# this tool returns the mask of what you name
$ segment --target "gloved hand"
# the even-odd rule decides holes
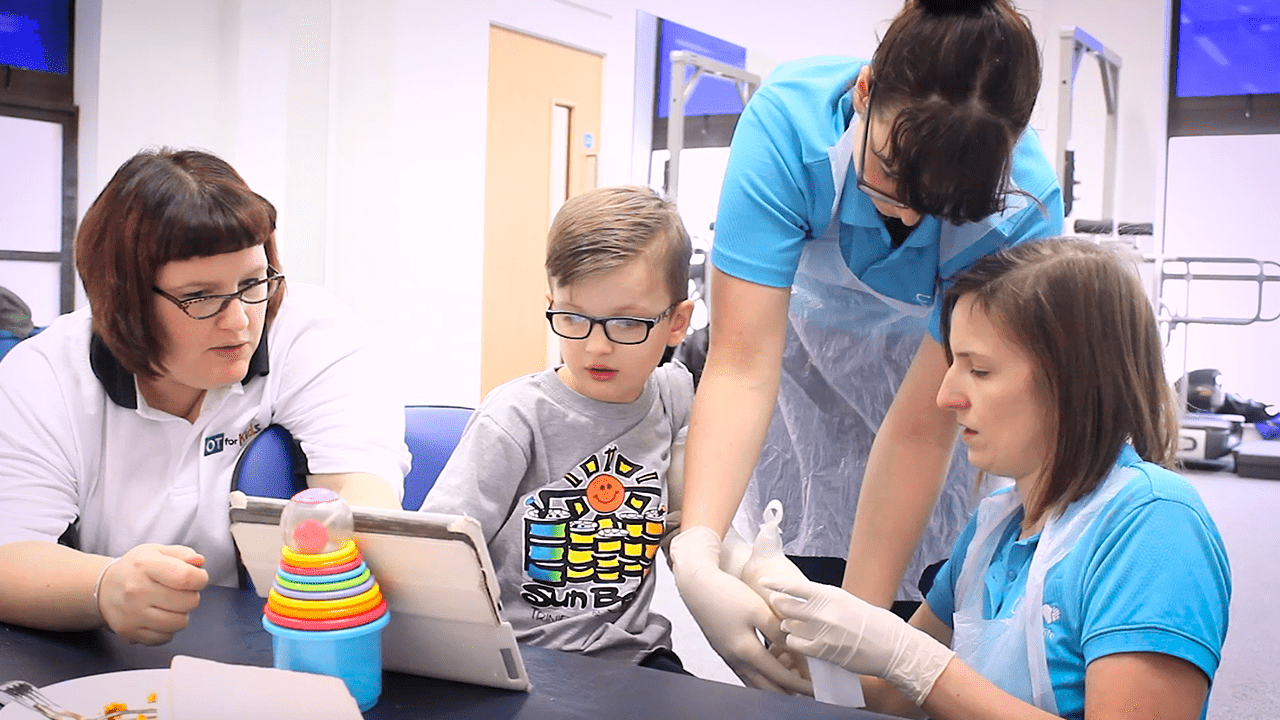
[[[782,516],[782,506],[780,500],[774,499],[767,504],[762,516],[762,522],[754,542],[749,546],[750,550],[747,560],[742,564],[736,575],[768,602],[770,591],[759,584],[761,579],[767,577],[785,580],[805,580],[806,576],[786,555],[783,549],[780,527]]]
[[[768,651],[757,635],[757,630],[776,645],[784,642],[778,620],[764,600],[740,580],[720,569],[721,542],[719,536],[708,527],[698,526],[682,531],[671,541],[669,552],[675,581],[682,598],[713,648],[749,687],[808,695],[812,694],[811,684],[787,667]]]
[[[768,503],[762,515],[762,522],[754,542],[750,545],[748,557],[735,574],[749,587],[769,603],[771,592],[760,585],[760,580],[766,576],[791,580],[805,580],[807,576],[785,555],[781,535],[782,506],[780,500],[774,499]],[[813,679],[808,662],[803,655],[787,649],[785,644],[777,643],[769,647],[770,653],[811,683]],[[723,551],[721,568],[731,572],[725,565]],[[730,542],[727,533],[725,543]],[[815,685],[815,694],[820,689]],[[781,618],[775,609],[774,614]]]
[[[874,606],[839,588],[809,581],[770,577],[762,579],[761,584],[772,591],[770,603],[783,617],[781,628],[786,635],[787,646],[793,650],[838,664],[856,673],[884,678],[896,686],[918,705],[924,702],[936,681],[955,653],[925,633],[911,626],[887,610]]]
[[[171,640],[174,634],[187,625],[189,612],[199,604],[199,591],[208,584],[208,573],[202,569],[204,558],[193,550],[183,546],[163,546],[155,544],[143,544],[133,548],[107,567],[99,580],[97,598],[99,613],[110,629],[127,640],[157,646]]]
[[[731,525],[721,542],[720,558],[719,565],[723,571],[735,577],[741,577],[743,568],[752,554],[753,545],[740,535]]]

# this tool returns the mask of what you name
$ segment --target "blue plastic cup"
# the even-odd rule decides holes
[[[338,630],[310,631],[281,627],[263,616],[262,625],[273,637],[273,663],[275,668],[336,676],[342,680],[356,701],[361,712],[367,711],[376,704],[382,690],[382,669],[381,630],[389,623],[390,611],[372,622],[360,626]]]

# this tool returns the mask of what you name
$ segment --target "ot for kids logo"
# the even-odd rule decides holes
[[[237,436],[228,437],[221,433],[204,438],[204,457],[222,452],[227,447],[242,446],[258,434],[261,430],[260,425],[253,422],[248,428]]]

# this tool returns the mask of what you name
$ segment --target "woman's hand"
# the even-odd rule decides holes
[[[899,688],[918,706],[928,696],[936,680],[954,656],[954,652],[923,632],[911,626],[887,610],[871,605],[839,588],[806,580],[771,577],[762,579],[760,585],[772,591],[769,603],[782,618],[781,626],[789,649],[840,665],[856,673],[884,678]]]
[[[812,684],[796,670],[789,667],[767,649],[758,636],[758,631],[778,646],[782,640],[777,618],[763,599],[742,581],[720,568],[721,541],[714,531],[704,525],[683,530],[673,539],[669,548],[673,574],[682,599],[703,631],[712,647],[747,686],[756,688],[798,694],[812,695]]]
[[[199,605],[200,592],[209,582],[208,573],[202,569],[204,558],[189,547],[145,544],[135,547],[106,567],[99,582],[97,596],[98,610],[108,627],[126,640],[151,645],[164,644],[188,624],[188,613]]]

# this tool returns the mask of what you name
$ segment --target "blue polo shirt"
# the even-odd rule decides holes
[[[1181,658],[1200,668],[1211,681],[1214,676],[1227,629],[1231,584],[1230,569],[1224,543],[1194,488],[1182,477],[1157,465],[1142,461],[1130,446],[1124,446],[1116,464],[1135,467],[1140,473],[1112,499],[1066,557],[1046,573],[1044,595],[1047,663],[1060,715],[1066,718],[1084,718],[1086,665],[1099,657],[1123,652],[1155,652]],[[1030,566],[1040,535],[1018,540],[1023,513],[1019,510],[1009,523],[985,577],[984,618],[1008,617],[1024,591]],[[953,621],[955,586],[976,527],[976,514],[959,536],[949,560],[942,566],[926,599],[932,611],[950,627]]]
[[[831,220],[835,189],[828,151],[854,120],[850,87],[865,61],[842,57],[818,57],[782,65],[752,97],[736,126],[719,205],[712,259],[717,268],[730,275],[769,287],[792,286],[805,241],[823,236]],[[1037,198],[1043,207],[1020,196],[1011,196],[1009,210],[986,221],[959,226],[962,232],[977,234],[977,241],[952,259],[938,256],[943,220],[926,215],[899,248],[893,249],[888,232],[870,199],[858,189],[852,162],[846,175],[838,215],[842,255],[853,273],[879,293],[902,301],[932,306],[931,333],[939,340],[940,292],[952,277],[979,257],[1024,240],[1060,235],[1064,211],[1058,181],[1034,131],[1029,127],[1013,150],[1012,183]]]

